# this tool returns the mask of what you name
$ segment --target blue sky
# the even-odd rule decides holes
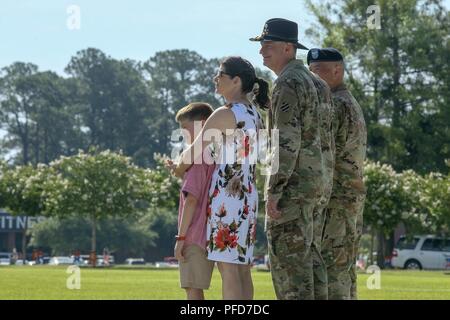
[[[258,53],[260,44],[248,41],[249,37],[260,34],[265,21],[273,17],[282,17],[296,21],[299,25],[300,35],[307,46],[314,45],[303,36],[304,30],[311,25],[312,18],[307,12],[302,0],[269,1],[265,0],[168,0],[160,1],[128,0],[89,0],[22,0],[8,1],[2,0],[0,10],[0,51],[0,68],[17,61],[33,62],[43,70],[51,70],[61,73],[71,57],[79,50],[89,47],[95,47],[116,58],[130,58],[144,61],[158,51],[169,49],[187,48],[196,51],[207,58],[240,55],[247,58],[256,65],[262,67],[261,59]],[[80,9],[80,30],[69,30],[67,23],[70,14],[65,11],[71,5],[77,5]]]
[[[248,41],[249,37],[260,34],[265,21],[273,17],[282,17],[296,21],[299,25],[301,42],[308,47],[321,45],[305,37],[304,30],[312,25],[314,19],[307,10],[302,0],[146,0],[0,0],[0,68],[8,65],[15,61],[33,62],[39,66],[41,70],[52,70],[62,74],[71,56],[79,50],[89,47],[98,48],[115,58],[129,58],[137,60],[146,60],[156,52],[161,50],[187,48],[195,51],[208,58],[240,55],[248,59],[257,66],[262,67],[262,60],[258,53],[260,44]],[[66,23],[70,15],[66,9],[71,5],[76,5],[80,8],[81,26],[80,30],[69,30]],[[450,8],[450,0],[445,0],[446,8]]]

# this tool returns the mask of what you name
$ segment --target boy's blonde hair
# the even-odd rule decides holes
[[[175,118],[177,122],[187,121],[198,121],[205,120],[212,114],[214,110],[210,104],[203,102],[195,102],[189,104],[178,111]]]

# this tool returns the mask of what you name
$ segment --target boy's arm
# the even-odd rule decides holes
[[[186,236],[186,233],[193,219],[196,210],[197,204],[197,200],[192,194],[188,193],[182,210],[182,214],[179,228],[178,233],[179,236]],[[184,259],[182,252],[184,244],[184,240],[177,240],[174,252],[176,260],[183,261]]]
[[[179,237],[180,236],[185,236],[189,226],[191,223],[194,216],[197,205],[197,200],[192,194],[188,193],[182,212],[182,215],[180,225],[178,232]]]
[[[221,107],[214,111],[213,113],[206,121],[200,132],[192,144],[187,147],[187,149],[182,152],[180,156],[180,160],[173,172],[175,176],[182,177],[187,170],[193,165],[198,158],[199,160],[205,148],[212,142],[203,138],[206,132],[210,133],[216,133],[215,139],[221,139],[221,134],[227,134],[227,130],[231,129],[232,130],[236,128],[236,120],[233,112],[228,107]],[[214,130],[216,131],[209,131]]]

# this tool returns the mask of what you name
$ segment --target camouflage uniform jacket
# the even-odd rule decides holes
[[[326,157],[324,157],[321,136],[322,117],[331,118],[331,110],[321,110],[321,99],[314,82],[313,76],[300,60],[292,60],[283,70],[275,82],[272,97],[272,104],[268,114],[267,124],[270,130],[278,129],[279,137],[279,143],[272,140],[272,174],[267,176],[264,196],[266,201],[270,198],[278,201],[278,207],[282,212],[282,217],[276,220],[266,217],[266,229],[299,218],[301,213],[301,208],[306,205],[318,205],[323,198],[330,180]],[[330,140],[324,144],[331,146]]]
[[[334,207],[356,202],[364,198],[366,192],[363,180],[363,167],[366,154],[367,136],[366,126],[362,110],[358,103],[345,86],[341,85],[332,90],[332,95],[335,111],[333,122],[336,149],[334,177],[332,194],[329,207]]]

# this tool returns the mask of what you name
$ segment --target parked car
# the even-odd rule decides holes
[[[97,255],[97,265],[100,266],[104,266],[106,265],[104,260],[104,256],[102,255]],[[109,255],[108,261],[108,265],[113,265],[115,262],[114,257],[113,255]]]
[[[421,270],[422,269],[443,269],[450,268],[449,262],[450,260],[450,238],[443,238],[431,235],[421,235],[409,238],[402,236],[398,241],[393,251],[391,260],[392,266],[396,268],[413,269]]]
[[[11,257],[11,253],[5,252],[0,252],[0,259],[7,259],[5,258],[10,259]]]
[[[81,266],[86,265],[88,264],[88,260],[83,259],[81,256],[78,258],[73,255],[69,257],[73,260],[73,264],[76,265]]]
[[[42,264],[49,264],[49,263],[51,259],[51,257],[43,257],[42,260]]]
[[[158,261],[160,262],[155,262],[155,264],[154,264],[156,268],[178,268],[179,266],[179,264],[177,263],[172,263],[164,262]]]
[[[145,265],[145,260],[142,258],[128,258],[127,260],[126,258],[125,264],[130,265]]]
[[[109,264],[106,264],[104,258],[102,257],[103,258],[98,258],[96,262],[96,265],[99,266],[110,266],[114,264],[114,260],[112,263],[110,259],[108,263]]]
[[[255,256],[253,260],[253,264],[251,265],[255,266],[263,264],[265,264],[265,256],[263,255],[261,256]]]
[[[10,253],[4,252],[0,252],[0,265],[10,265],[11,261],[10,259],[11,255]]]
[[[76,263],[74,254],[70,257],[74,260],[74,264],[81,265],[81,266],[85,265],[89,265],[90,261],[90,255],[80,255],[79,261],[80,262]],[[96,266],[104,266],[106,265],[104,262],[104,256],[102,255],[97,255],[96,260]],[[109,263],[108,265],[111,265],[115,264],[115,260],[113,255],[109,255]]]
[[[0,265],[9,265],[11,264],[11,260],[12,254],[10,253],[4,252],[0,252]],[[24,263],[23,259],[17,259],[15,263],[13,264],[18,265],[24,265]],[[26,260],[25,260],[25,264],[28,265],[30,261]]]
[[[177,268],[179,267],[178,260],[174,257],[166,257],[165,256],[164,261],[159,261],[154,264],[156,268]]]
[[[72,258],[70,257],[64,257],[59,256],[61,257],[52,257],[49,262],[49,265],[72,265],[74,262]]]

